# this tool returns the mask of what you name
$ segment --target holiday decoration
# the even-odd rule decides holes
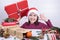
[[[17,20],[17,19],[21,17],[26,16],[29,9],[28,7],[28,3],[27,0],[24,0],[10,5],[5,6],[5,10],[7,13],[9,18],[13,18]]]

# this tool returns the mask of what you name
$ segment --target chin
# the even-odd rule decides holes
[[[34,23],[34,21],[31,21],[31,23]]]

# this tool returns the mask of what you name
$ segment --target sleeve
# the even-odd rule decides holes
[[[48,29],[53,27],[53,26],[50,21],[49,19],[46,23],[47,24],[42,23],[42,27],[44,30],[44,28]]]
[[[52,28],[53,26],[50,20],[49,19],[46,23],[49,28]]]

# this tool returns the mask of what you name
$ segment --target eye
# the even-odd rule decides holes
[[[28,15],[31,16],[32,16],[32,14]]]
[[[36,16],[38,15],[33,15]]]

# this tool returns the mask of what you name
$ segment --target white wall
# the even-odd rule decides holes
[[[41,12],[39,13],[44,13],[46,17],[50,19],[53,25],[59,27],[60,25],[60,17],[59,19],[60,15],[60,7],[59,3],[60,5],[60,0],[28,0],[29,8],[34,7],[35,7]],[[4,6],[14,3],[19,1],[21,0],[0,0],[0,24],[3,20],[4,19],[7,17],[8,17],[4,9]]]

